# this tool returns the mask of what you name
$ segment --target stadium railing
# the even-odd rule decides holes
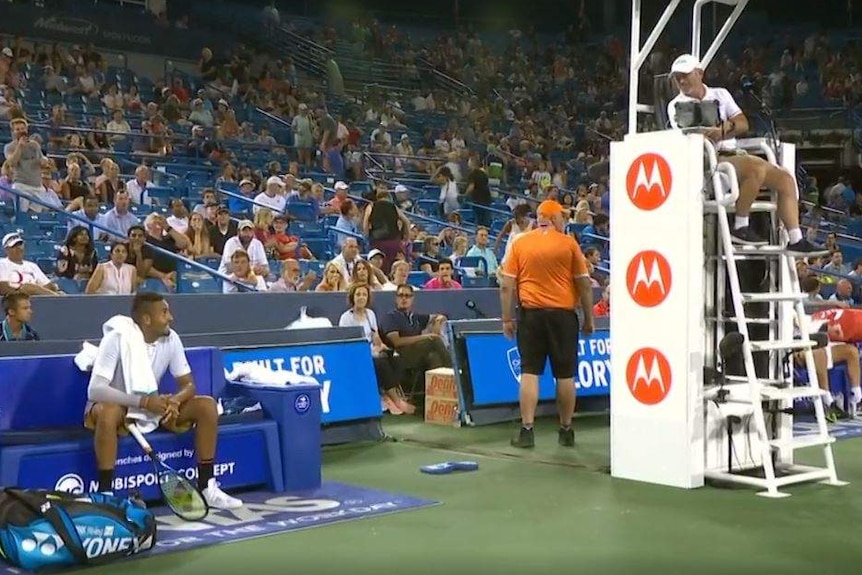
[[[233,284],[242,291],[258,291],[254,287],[231,278],[210,267],[200,263],[194,260],[152,244],[147,239],[147,244],[153,251],[170,258],[187,268],[191,268],[207,274],[217,279]],[[83,225],[97,229],[114,237],[126,235],[120,231],[108,228],[98,223],[69,212],[57,208],[28,193],[5,186],[0,186],[0,190],[13,195],[19,199],[23,198],[34,204],[38,205],[51,211],[61,214],[65,217],[79,222]],[[181,282],[177,281],[178,287]]]

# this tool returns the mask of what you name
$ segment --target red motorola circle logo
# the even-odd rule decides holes
[[[672,381],[672,374],[670,365],[663,353],[656,349],[647,347],[638,350],[629,358],[626,369],[627,384],[633,397],[641,403],[650,406],[659,404],[667,397],[671,389]]]
[[[666,258],[659,252],[652,250],[648,250],[637,253],[629,263],[626,274],[626,282],[629,293],[634,302],[643,307],[654,307],[665,301],[671,289],[672,283],[672,276],[671,267]]]
[[[655,210],[665,203],[672,190],[673,178],[669,163],[661,155],[653,153],[645,153],[636,158],[629,168],[626,178],[626,187],[629,198],[636,207],[645,211]]]

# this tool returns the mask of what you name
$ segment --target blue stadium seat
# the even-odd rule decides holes
[[[306,246],[317,259],[328,259],[333,257],[332,250],[329,241],[325,238],[303,238],[301,243]]]
[[[150,292],[166,294],[171,293],[171,291],[160,279],[154,278],[146,278],[139,286],[137,292]]]
[[[488,272],[488,264],[484,257],[478,256],[465,256],[460,259],[455,269],[459,277],[459,281],[463,287],[490,287],[491,281]],[[481,274],[470,276],[467,270],[475,270],[477,267],[481,272]]]
[[[431,279],[429,275],[422,271],[411,271],[408,276],[408,284],[415,287],[422,287],[425,283]]]
[[[291,217],[301,221],[316,221],[318,213],[318,211],[312,203],[308,202],[292,202],[287,204],[287,214]]]
[[[302,259],[299,260],[300,268],[301,275],[305,275],[310,271],[314,271],[320,279],[321,278],[326,264],[326,260],[310,260]]]
[[[211,276],[200,278],[192,278],[180,277],[178,284],[178,293],[187,294],[197,294],[210,293],[208,294],[222,293],[222,281]]]
[[[56,261],[55,258],[47,257],[40,257],[35,260],[38,266],[46,275],[50,275],[54,273]]]
[[[54,280],[60,290],[67,294],[80,294],[84,292],[84,287],[81,283],[71,279],[63,277],[61,277]]]

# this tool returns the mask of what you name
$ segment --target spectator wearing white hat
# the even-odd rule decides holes
[[[381,270],[385,259],[385,255],[380,249],[373,249],[368,252],[366,260],[370,263],[373,272],[382,286],[389,282],[386,274]]]
[[[342,210],[341,209],[343,203],[350,198],[348,198],[349,185],[342,181],[337,181],[334,186],[335,195],[321,211],[322,215],[336,214],[341,214]]]
[[[226,275],[233,272],[232,267],[232,259],[233,253],[240,249],[245,251],[248,255],[251,265],[252,272],[256,275],[265,278],[269,275],[269,266],[264,245],[255,236],[255,226],[250,220],[241,220],[238,225],[237,235],[228,239],[225,243],[219,268],[219,272]]]
[[[24,259],[25,240],[17,233],[9,233],[2,238],[2,245],[6,254],[5,258],[0,259],[0,296],[19,291],[29,295],[57,295],[61,293],[58,288],[42,271],[36,263]]]
[[[286,198],[283,193],[284,185],[282,179],[277,176],[271,176],[267,179],[265,190],[254,198],[255,204],[253,208],[254,215],[263,207],[267,207],[275,214],[284,213],[286,205]]]
[[[239,184],[239,195],[250,200],[254,200],[256,187],[254,181],[245,177]],[[228,207],[230,211],[235,213],[244,212],[249,208],[250,202],[229,195],[228,200]]]

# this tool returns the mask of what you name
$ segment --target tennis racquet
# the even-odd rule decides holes
[[[135,423],[130,422],[126,425],[130,433],[137,441],[145,453],[152,459],[159,486],[165,502],[174,514],[187,521],[198,521],[203,519],[208,515],[209,507],[201,492],[185,477],[179,472],[166,464],[152,448]]]

